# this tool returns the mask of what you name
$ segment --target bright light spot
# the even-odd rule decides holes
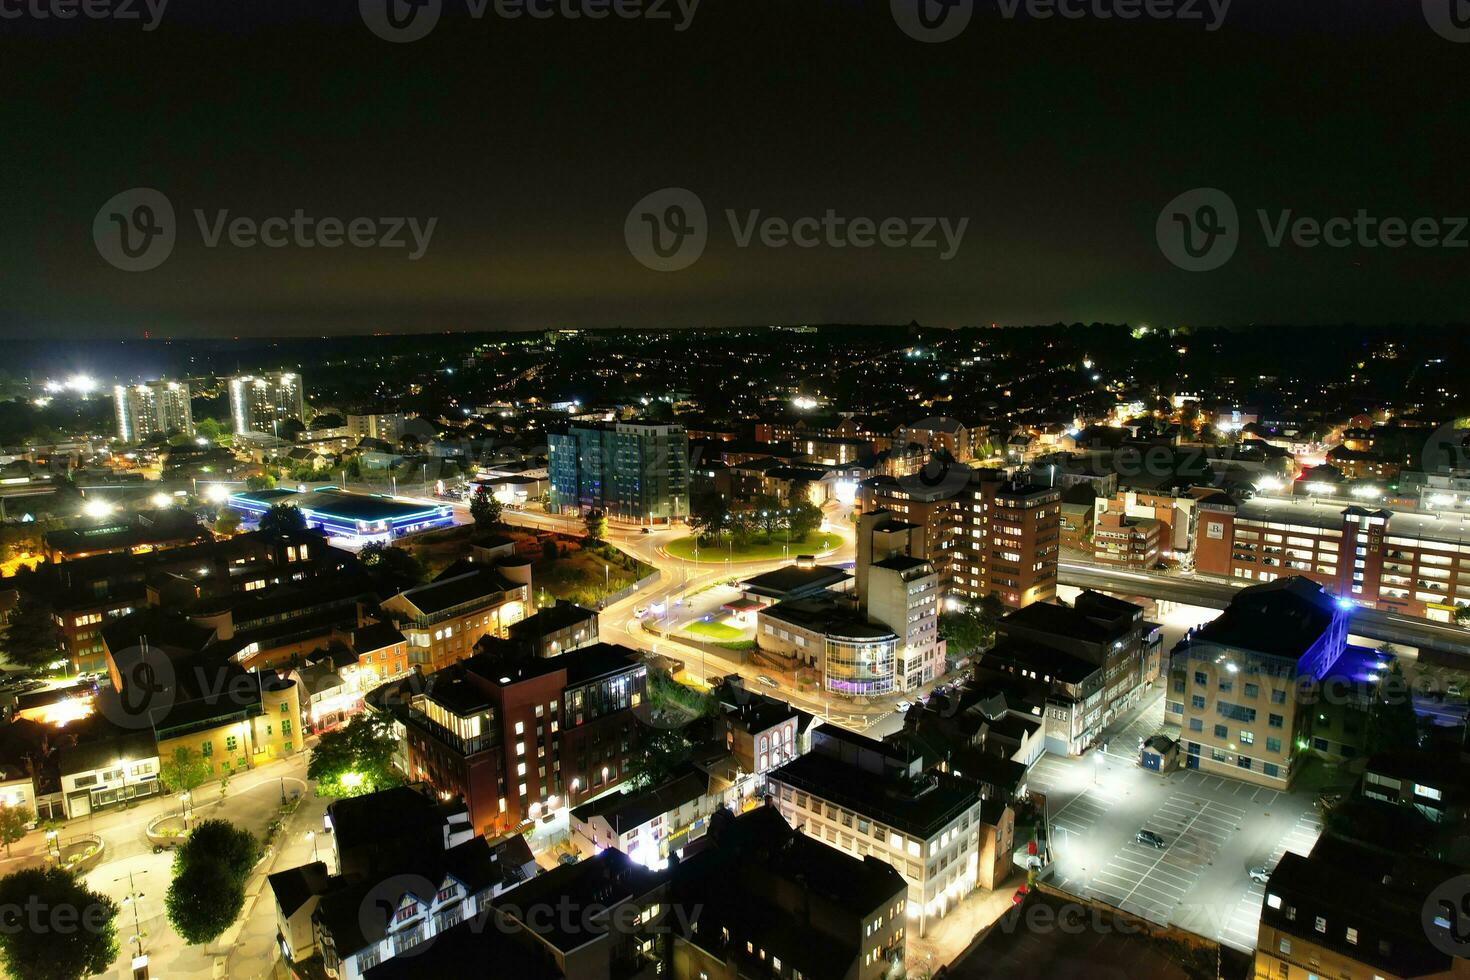
[[[816,408],[818,404],[816,400],[812,398],[803,396],[797,396],[792,399],[792,404],[795,408],[803,410],[808,410]]]
[[[1428,504],[1432,507],[1443,507],[1452,506],[1455,502],[1455,498],[1451,495],[1437,494],[1428,498]]]
[[[62,382],[54,380],[47,380],[44,385],[44,390],[49,393],[55,394],[64,390],[65,386]]]
[[[209,440],[204,437],[197,437],[195,441],[197,445],[201,446],[209,446]]]
[[[354,771],[348,771],[341,776],[340,783],[346,788],[355,788],[363,784],[364,778],[361,773]]]
[[[1356,608],[1356,604],[1352,599],[1345,597],[1338,597],[1336,600],[1337,607],[1342,610],[1351,610]]]
[[[219,484],[209,485],[205,491],[205,496],[208,501],[215,503],[221,503],[228,499],[229,495],[229,491],[223,486]]]
[[[153,495],[149,500],[154,507],[161,508],[172,506],[173,498],[169,495],[161,492]]]
[[[82,394],[88,394],[95,390],[97,386],[97,382],[89,376],[81,374],[72,376],[65,385],[70,389]]]
[[[82,511],[84,515],[90,518],[99,519],[110,515],[114,510],[113,506],[103,501],[96,500],[86,502],[83,506]]]
[[[1335,494],[1337,489],[1333,484],[1318,481],[1307,484],[1307,490],[1311,493],[1317,493],[1327,495]]]
[[[1255,485],[1257,491],[1264,492],[1272,492],[1280,490],[1284,485],[1282,479],[1267,476],[1260,479]]]
[[[1371,486],[1359,486],[1352,489],[1350,492],[1352,496],[1362,499],[1376,499],[1382,496],[1382,492],[1378,488]]]

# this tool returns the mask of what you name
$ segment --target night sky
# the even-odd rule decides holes
[[[673,21],[473,18],[454,0],[426,39],[393,45],[369,32],[354,0],[172,0],[155,31],[121,21],[0,19],[6,86],[0,101],[0,334],[8,338],[273,335],[348,332],[847,322],[959,325],[1102,321],[1167,324],[1463,322],[1470,319],[1470,248],[1270,247],[1255,212],[1441,219],[1470,215],[1466,161],[1470,46],[1432,31],[1419,0],[1235,0],[1217,31],[1197,21],[1004,18],[998,0],[980,0],[965,32],[945,43],[918,43],[899,30],[887,0],[705,0],[682,32]],[[412,262],[404,249],[205,247],[193,210],[263,219],[272,216],[437,218],[426,253]],[[735,246],[725,209],[769,215],[969,219],[958,253],[945,262],[934,249]],[[1240,210],[1239,250],[1221,269],[1194,273],[1176,268],[1156,243],[1155,222],[1170,199],[1196,186],[1224,189]],[[645,269],[624,244],[624,219],[643,196],[669,186],[692,189],[709,212],[709,243],[699,261],[676,273]],[[153,271],[125,273],[103,260],[92,235],[103,202],[135,186],[159,189],[177,211],[177,243]],[[50,0],[0,0],[2,13]]]

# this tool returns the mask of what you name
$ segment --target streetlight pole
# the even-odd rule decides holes
[[[133,871],[129,871],[126,876],[129,883],[129,892],[126,902],[131,904],[134,914],[135,931],[132,941],[137,943],[138,947],[137,952],[140,958],[143,954],[143,940],[138,909],[139,899],[144,896],[136,890]],[[146,875],[148,871],[144,870],[136,873]],[[122,876],[113,879],[114,882],[121,881]]]

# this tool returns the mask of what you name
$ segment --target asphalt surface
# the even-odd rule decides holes
[[[1247,876],[1252,867],[1272,868],[1286,850],[1306,854],[1322,831],[1313,793],[1299,790],[1282,793],[1243,782],[1197,772],[1156,773],[1143,769],[1137,762],[1136,740],[1158,729],[1162,720],[1161,697],[1109,738],[1109,751],[1074,759],[1045,754],[1033,769],[1029,786],[1047,795],[1055,861],[1054,883],[1157,922],[1177,925],[1246,952],[1253,949],[1264,891]],[[1137,842],[1136,833],[1145,829],[1160,835],[1164,848]]]

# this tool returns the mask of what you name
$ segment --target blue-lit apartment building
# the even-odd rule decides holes
[[[634,422],[571,423],[564,432],[548,432],[548,476],[550,484],[550,511],[582,513],[601,508],[611,518],[642,523],[662,523],[689,514],[689,442],[686,430],[678,424]]]
[[[1172,650],[1165,721],[1179,725],[1185,767],[1282,790],[1288,787],[1304,754],[1314,747],[1311,735],[1322,680],[1333,679],[1332,691],[1348,692],[1354,682],[1373,682],[1379,662],[1365,663],[1362,677],[1344,675],[1345,666],[1358,663],[1360,651],[1347,645],[1349,606],[1304,577],[1288,577],[1242,590],[1218,619],[1190,631]]]
[[[286,504],[298,508],[306,519],[308,528],[317,528],[332,538],[352,544],[363,544],[373,541],[387,541],[402,535],[431,528],[451,526],[454,522],[453,509],[447,505],[421,504],[383,496],[353,493],[333,487],[302,493],[283,488],[235,493],[230,496],[228,506],[240,512],[245,523],[254,524],[275,504]]]

